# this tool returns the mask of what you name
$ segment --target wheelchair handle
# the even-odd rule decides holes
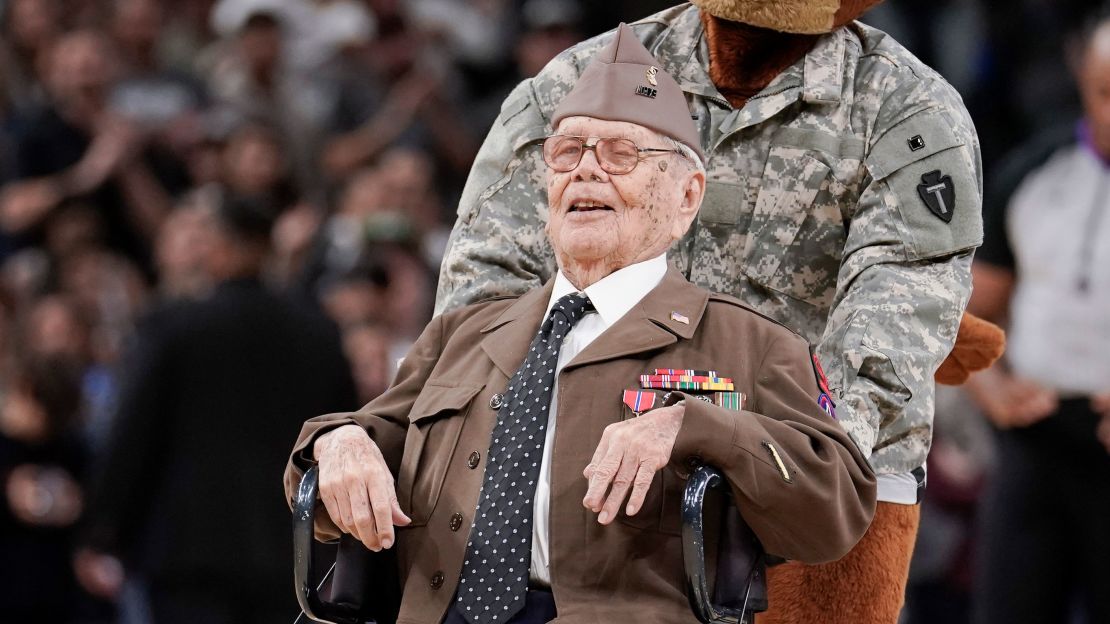
[[[690,475],[684,492],[682,504],[682,525],[683,555],[687,586],[687,595],[691,608],[698,620],[704,624],[749,624],[748,599],[752,586],[752,576],[748,578],[744,602],[740,609],[714,604],[708,586],[704,542],[703,508],[706,491],[711,488],[727,487],[724,478],[717,469],[702,464]]]
[[[325,602],[319,597],[319,587],[313,585],[312,579],[316,578],[314,560],[312,550],[315,537],[314,523],[318,489],[318,468],[314,465],[304,475],[300,483],[294,505],[294,575],[297,601],[306,616],[313,621],[325,624],[362,624],[357,609],[345,604]]]

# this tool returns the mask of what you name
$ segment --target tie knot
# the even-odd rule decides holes
[[[583,293],[575,292],[565,295],[557,300],[554,305],[549,316],[553,316],[557,313],[562,313],[573,327],[587,312],[594,310],[594,306],[588,297]]]

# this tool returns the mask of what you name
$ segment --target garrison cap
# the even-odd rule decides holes
[[[611,44],[600,51],[582,74],[571,91],[557,107],[552,119],[552,127],[557,127],[560,121],[570,116],[584,116],[611,121],[620,121],[634,123],[654,130],[692,148],[704,162],[705,158],[696,127],[692,120],[682,89],[672,77],[661,69],[659,62],[641,43],[627,24],[621,23]]]

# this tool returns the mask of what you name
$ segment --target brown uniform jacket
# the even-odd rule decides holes
[[[689,466],[702,460],[725,472],[742,515],[771,554],[812,563],[834,559],[848,551],[864,532],[874,512],[875,482],[871,469],[840,426],[817,406],[818,388],[805,340],[733,300],[695,287],[672,269],[654,290],[564,367],[561,372],[551,474],[550,529],[550,572],[560,623],[609,623],[633,617],[639,622],[693,622],[684,591],[679,504]],[[398,531],[397,545],[404,593],[400,623],[438,624],[445,615],[455,591],[484,472],[486,454],[496,413],[490,405],[494,395],[505,392],[542,320],[553,282],[520,297],[489,300],[435,317],[405,359],[392,388],[356,413],[321,416],[305,424],[285,475],[286,492],[291,498],[308,463],[314,438],[342,424],[357,423],[375,440],[394,473],[400,506],[414,521]],[[728,410],[699,400],[687,400],[684,421],[674,445],[671,464],[658,473],[640,512],[604,526],[582,504],[588,485],[582,474],[607,425],[634,416],[621,400],[622,389],[639,388],[639,375],[657,368],[709,369],[731,378],[748,399],[745,411]],[[777,465],[767,444],[775,446],[788,474]],[[673,311],[689,319],[687,324],[675,319]]]

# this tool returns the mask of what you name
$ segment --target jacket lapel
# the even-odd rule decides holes
[[[622,318],[603,333],[567,365],[565,369],[660,349],[677,342],[679,338],[688,339],[695,333],[704,313],[708,299],[708,292],[694,286],[673,268],[669,268],[662,281]]]
[[[542,288],[533,289],[519,298],[496,319],[480,331],[484,336],[480,346],[505,376],[511,378],[524,361],[527,351],[539,328],[553,288],[554,279],[550,279]]]

